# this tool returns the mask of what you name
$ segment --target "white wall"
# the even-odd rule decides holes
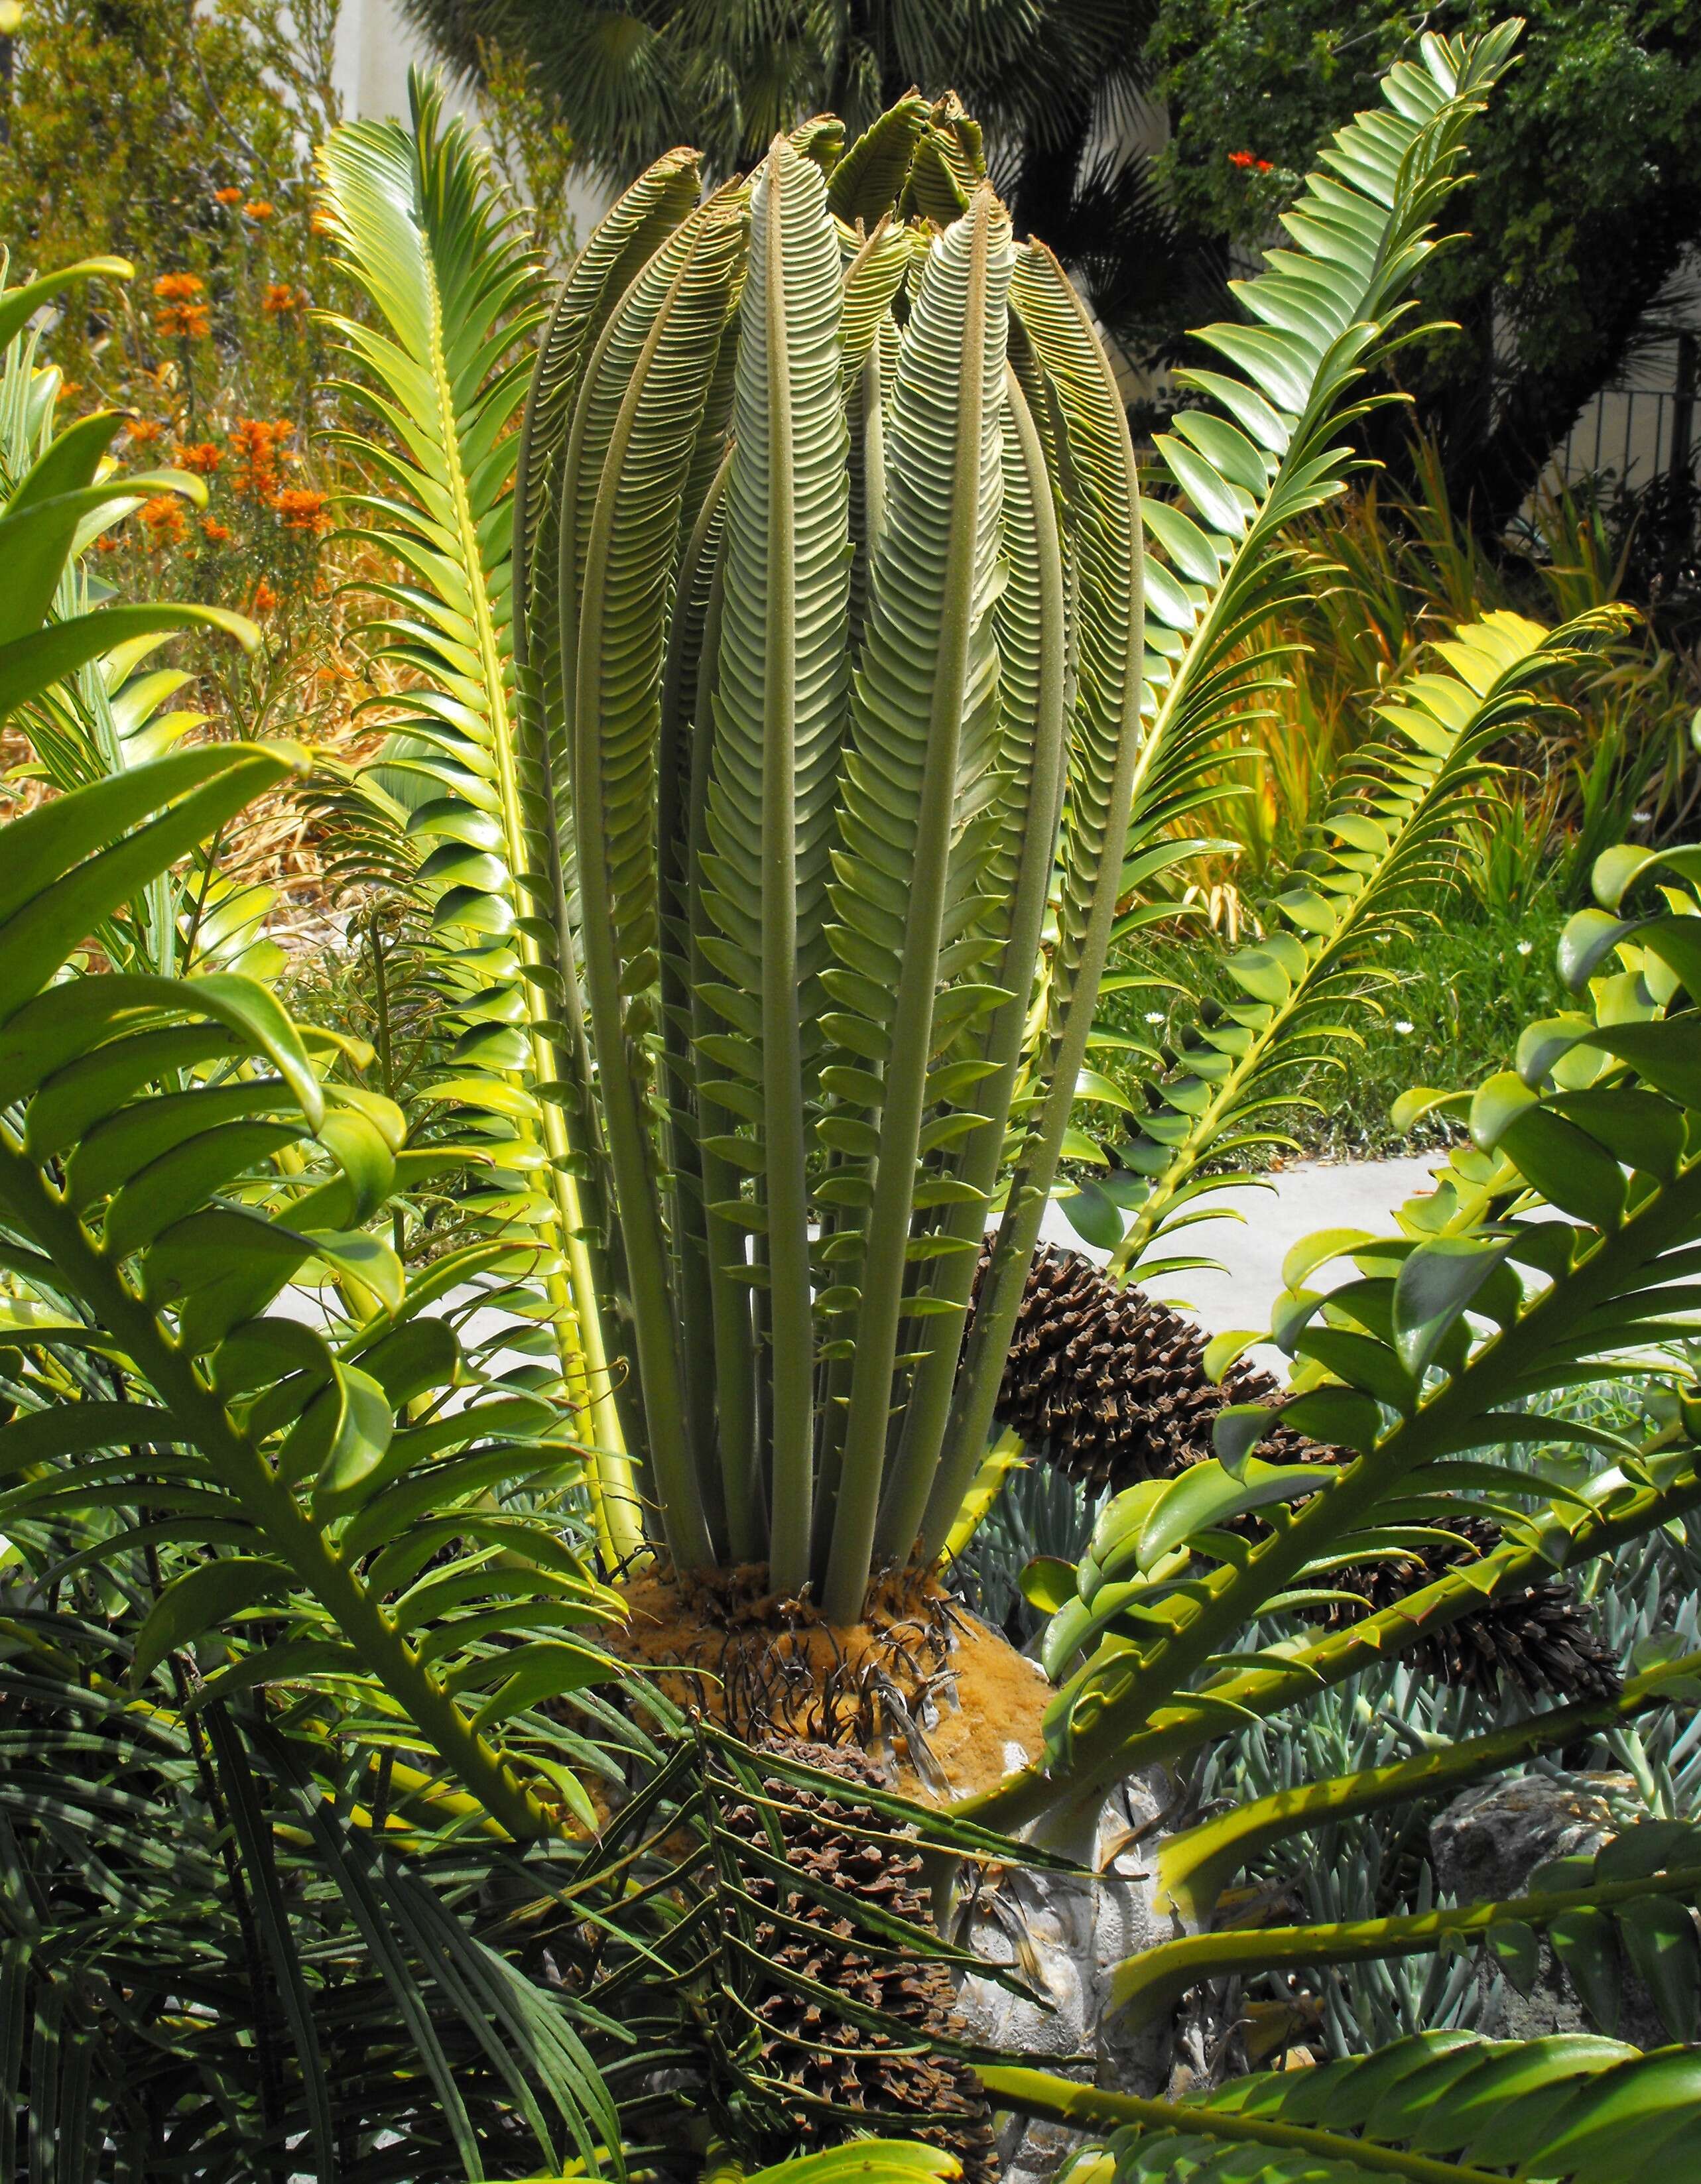
[[[403,20],[392,0],[343,0],[336,35],[333,78],[347,119],[404,119],[407,110],[407,74],[414,61],[428,64],[431,57],[422,40]],[[465,102],[451,89],[451,104],[464,109]]]
[[[407,112],[407,77],[411,64],[431,65],[432,56],[422,38],[403,18],[394,0],[342,0],[336,35],[333,78],[346,119],[404,119]],[[606,209],[612,195],[601,185],[580,177],[569,190],[569,202],[582,242]],[[473,115],[472,103],[460,86],[449,79],[447,102],[450,111]]]

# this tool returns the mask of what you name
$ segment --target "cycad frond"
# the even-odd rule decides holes
[[[510,429],[533,376],[522,345],[544,315],[540,276],[463,125],[443,120],[441,87],[416,75],[410,81],[413,125],[354,123],[335,131],[320,159],[326,203],[349,270],[376,304],[383,326],[332,320],[363,376],[342,390],[372,428],[341,436],[386,489],[347,496],[372,518],[404,577],[372,588],[392,611],[368,625],[376,654],[408,679],[388,709],[404,754],[387,762],[422,781],[429,792],[407,823],[425,854],[418,872],[443,953],[452,1066],[438,1092],[471,1111],[491,1170],[467,1206],[543,1262],[564,1379],[600,1446],[597,1506],[608,1551],[628,1552],[637,1533],[602,1322],[605,1284],[575,1171],[591,1180],[589,1154],[571,1130],[569,1089],[581,1074],[564,987],[573,979],[571,950],[533,850],[554,833],[539,824],[541,750],[529,765],[516,720],[512,480],[526,436]],[[567,376],[560,320],[551,386]]]
[[[986,174],[980,130],[956,98],[905,100],[849,148],[824,117],[776,142],[756,177],[679,216],[686,165],[652,170],[592,242],[541,357],[527,426],[527,722],[544,774],[567,760],[535,806],[565,821],[556,866],[576,875],[600,1141],[605,1144],[661,1526],[677,1564],[767,1554],[783,1594],[813,1580],[831,1617],[856,1620],[874,1556],[902,1568],[944,1538],[980,1457],[1023,1279],[1069,1122],[1135,822],[1135,867],[1188,805],[1233,678],[1233,639],[1284,566],[1280,528],[1325,490],[1328,432],[1423,245],[1422,230],[1506,41],[1430,49],[1430,74],[1397,82],[1399,189],[1352,200],[1351,243],[1316,252],[1348,332],[1324,355],[1246,338],[1247,368],[1305,373],[1291,463],[1258,467],[1260,502],[1182,451],[1171,471],[1255,545],[1210,561],[1221,595],[1180,700],[1142,727],[1142,618],[1166,579],[1142,574],[1141,496],[1122,395],[1084,306],[1042,248],[1016,248]],[[1054,861],[1061,910],[1051,1013],[1033,1056],[1021,1049]],[[955,1370],[981,1228],[995,1198],[1017,1117],[1007,1208],[963,1370]],[[1202,429],[1213,460],[1243,470],[1242,438],[1220,420]],[[637,254],[641,230],[652,251],[616,300],[607,274]],[[1174,536],[1207,535],[1174,511]]]
[[[1400,62],[1383,81],[1384,106],[1362,113],[1332,139],[1301,198],[1283,221],[1296,248],[1270,252],[1258,278],[1231,285],[1250,322],[1213,325],[1199,333],[1235,370],[1185,371],[1177,378],[1205,398],[1205,406],[1181,410],[1156,445],[1169,492],[1146,495],[1146,710],[1152,725],[1128,843],[1129,855],[1155,849],[1175,822],[1209,796],[1197,777],[1202,756],[1231,726],[1234,706],[1267,671],[1255,652],[1236,659],[1242,641],[1306,582],[1303,558],[1290,532],[1298,518],[1341,491],[1360,460],[1341,436],[1379,398],[1366,392],[1366,374],[1414,311],[1409,286],[1434,249],[1433,220],[1460,178],[1466,131],[1509,61],[1519,26],[1513,22],[1471,43],[1425,36],[1419,62]]]
[[[1391,2175],[1439,2184],[1470,2184],[1510,2171],[1574,2184],[1641,2175],[1676,2183],[1684,2172],[1700,2111],[1692,2055],[1671,2048],[1649,2056],[1608,2039],[1564,2035],[1525,2042],[1481,2041],[1466,2033],[1439,2031],[1302,2073],[1252,2074],[1197,2100],[1157,2102],[1097,2092],[1033,2070],[998,2068],[981,2072],[990,2095],[1027,2113],[1114,2135],[1106,2167],[1115,2184],[1164,2184],[1184,2175],[1198,2184],[1225,2184],[1255,2173],[1263,2184],[1297,2184],[1324,2174],[1341,2184],[1380,2184]]]
[[[734,445],[726,492],[720,612],[701,892],[703,956],[726,988],[706,987],[705,999],[727,1018],[701,1096],[737,1117],[745,1087],[760,1087],[761,1139],[733,1125],[741,1149],[716,1151],[761,1173],[771,1342],[773,1582],[791,1592],[806,1581],[813,1481],[814,1354],[808,1224],[806,1108],[817,1071],[825,889],[847,693],[845,637],[850,555],[842,377],[840,254],[820,170],[778,140],[751,187],[750,263],[741,304],[733,412]],[[722,1466],[734,1492],[754,1463],[753,1450],[726,1450]],[[743,1276],[743,1266],[711,1268],[717,1285]]]
[[[1341,1061],[1338,1049],[1356,1036],[1346,1018],[1375,999],[1370,950],[1430,914],[1427,905],[1455,868],[1466,827],[1493,787],[1486,752],[1542,701],[1542,685],[1564,672],[1589,645],[1621,628],[1624,616],[1605,610],[1551,631],[1505,612],[1464,627],[1441,650],[1447,673],[1428,666],[1397,684],[1375,710],[1381,738],[1356,751],[1343,769],[1274,907],[1291,927],[1229,957],[1225,967],[1244,996],[1182,1040],[1174,1067],[1153,1081],[1149,1106],[1117,1157],[1131,1173],[1118,1196],[1135,1215],[1112,1258],[1115,1271],[1151,1276],[1150,1252],[1180,1227],[1211,1215],[1201,1203],[1230,1178],[1201,1173],[1201,1166],[1280,1137],[1280,1112],[1296,1099],[1295,1072]],[[1090,1200],[1106,1202],[1096,1186],[1083,1186]]]

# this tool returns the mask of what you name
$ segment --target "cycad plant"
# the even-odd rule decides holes
[[[858,1618],[872,1569],[929,1563],[981,1459],[1014,1312],[1068,1131],[1118,905],[1180,855],[1228,701],[1258,686],[1236,644],[1297,579],[1284,530],[1339,487],[1352,457],[1341,442],[1459,164],[1465,128],[1510,50],[1504,31],[1394,71],[1386,108],[1342,132],[1289,224],[1296,245],[1245,292],[1255,323],[1208,331],[1235,371],[1195,375],[1206,400],[1164,448],[1187,505],[1141,505],[1121,396],[1080,301],[1041,243],[1015,244],[960,108],[906,99],[841,154],[837,131],[817,121],[775,142],[756,174],[700,202],[689,157],[662,159],[620,200],[568,278],[545,333],[521,437],[514,517],[521,671],[515,756],[542,1036],[554,1044],[559,1101],[609,1217],[604,1261],[631,1332],[633,1451],[652,1528],[681,1573],[765,1561],[777,1592],[812,1588],[831,1620]],[[995,1213],[998,1235],[963,1349],[979,1239]],[[1036,1022],[1029,1014],[1048,904],[1057,932]]]
[[[182,742],[149,755],[80,739],[92,667],[96,696],[122,691],[122,657],[139,639],[208,623],[252,644],[259,633],[233,616],[173,604],[90,605],[78,556],[137,482],[99,472],[111,416],[50,434],[52,386],[25,378],[42,424],[40,453],[7,480],[0,523],[14,582],[0,633],[0,722],[85,776],[9,818],[0,856],[0,2160],[8,2176],[79,2184],[180,2170],[211,2180],[340,2176],[646,2172],[694,2180],[710,2119],[741,2151],[794,2144],[800,2126],[786,2072],[823,1958],[756,1946],[764,1909],[725,1846],[779,1824],[813,1847],[824,1788],[844,1785],[778,1759],[756,1774],[738,1742],[695,1735],[594,1641],[620,1602],[597,1580],[578,1498],[583,1452],[563,1438],[569,1415],[504,1378],[495,1382],[455,1331],[467,1292],[513,1255],[510,1239],[466,1243],[408,1279],[388,1241],[393,1195],[412,1186],[398,1108],[380,1094],[322,1074],[337,1044],[304,1032],[254,975],[256,950],[234,967],[198,949],[191,976],[168,960],[184,900],[254,793],[301,774],[307,755],[293,745]],[[909,1953],[885,1946],[907,1930],[883,1904],[845,1923],[838,1890],[800,1881],[785,1900],[819,1921],[865,2003],[871,1986],[853,1936],[884,1961],[859,2021],[886,2036],[859,2079],[859,2120],[984,2126],[966,2070],[925,2058],[917,2036],[940,2025],[942,1971],[962,1953],[918,1933]],[[987,1854],[986,1834],[868,1791],[936,1847]],[[863,2145],[855,2172],[895,2178],[955,2173],[926,2149]],[[0,293],[0,344],[9,349],[31,315],[74,280]],[[778,2020],[761,2057],[749,2028],[760,2008]]]

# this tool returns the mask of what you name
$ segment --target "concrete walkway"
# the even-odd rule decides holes
[[[1378,1234],[1396,1233],[1392,1211],[1408,1198],[1433,1188],[1433,1172],[1445,1158],[1438,1152],[1418,1156],[1353,1163],[1297,1162],[1258,1182],[1235,1186],[1199,1202],[1213,1209],[1213,1217],[1176,1233],[1161,1256],[1208,1257],[1221,1262],[1222,1271],[1198,1268],[1156,1279],[1146,1284],[1152,1295],[1188,1310],[1211,1332],[1267,1327],[1271,1303],[1281,1287],[1280,1264],[1292,1245],[1314,1230],[1356,1227]],[[1047,1210],[1042,1232],[1045,1240],[1073,1247],[1102,1262],[1108,1255],[1082,1244],[1054,1203]]]

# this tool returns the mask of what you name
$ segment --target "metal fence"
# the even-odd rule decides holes
[[[1701,396],[1701,333],[1685,330],[1675,335],[1676,366],[1670,387],[1608,387],[1581,414],[1554,456],[1554,468],[1562,480],[1571,484],[1590,476],[1608,477],[1620,489],[1636,492],[1662,478],[1680,490],[1693,484],[1697,452],[1697,404]]]

